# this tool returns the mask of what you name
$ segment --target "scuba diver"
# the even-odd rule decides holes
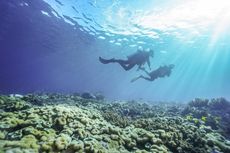
[[[173,64],[171,64],[167,66],[161,66],[157,69],[151,72],[146,71],[144,68],[141,68],[141,70],[142,70],[150,77],[146,77],[142,75],[141,75],[137,77],[132,79],[131,82],[133,82],[141,78],[142,78],[149,81],[153,81],[158,78],[161,78],[167,76],[169,77],[170,76],[172,69],[176,66]]]
[[[99,57],[99,61],[104,64],[112,63],[116,63],[120,64],[123,68],[123,69],[127,71],[131,69],[136,65],[138,66],[138,70],[142,68],[143,65],[147,62],[148,65],[151,70],[150,65],[150,60],[149,58],[154,56],[154,51],[150,49],[143,50],[142,46],[141,48],[140,46],[137,51],[133,54],[126,57],[128,58],[126,60],[120,59],[114,59],[116,58],[109,59],[105,59],[101,57]]]

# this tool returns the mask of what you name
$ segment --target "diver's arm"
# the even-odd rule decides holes
[[[144,69],[142,64],[139,64],[138,67],[137,71],[142,70]]]
[[[138,65],[137,71],[140,71],[138,70],[142,69],[141,65]]]
[[[148,58],[147,63],[148,64],[150,71],[151,69],[150,64],[150,60]]]

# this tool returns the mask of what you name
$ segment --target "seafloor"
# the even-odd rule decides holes
[[[100,95],[93,96],[87,93],[81,95],[75,94],[64,95],[62,94],[37,94],[0,96],[0,152],[13,153],[55,152],[66,153],[82,152],[93,153],[120,153],[132,152],[143,153],[147,152],[160,153],[230,153],[230,103],[223,98],[213,99],[209,100],[203,99],[195,99],[185,105],[173,103],[159,103],[151,104],[141,103],[137,101],[130,101],[108,102]]]

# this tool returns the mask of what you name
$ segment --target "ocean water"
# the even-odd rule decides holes
[[[224,0],[65,0],[0,0],[0,153],[120,153],[230,153],[230,30],[230,0]],[[153,49],[154,57],[150,59],[151,70],[148,65],[144,65],[145,70],[154,74],[161,68],[171,64],[175,65],[169,76],[157,78],[153,81],[148,81],[142,78],[132,82],[137,77],[141,75],[147,76],[143,70],[138,70],[137,65],[127,72],[117,63],[102,64],[99,60],[99,56],[108,59],[126,59],[142,48],[143,50]]]
[[[49,0],[0,0],[0,94],[7,94],[13,93],[24,94],[34,92],[59,92],[63,93],[84,92],[101,92],[107,99],[113,99],[163,101],[173,101],[186,102],[197,97],[204,98],[212,98],[223,97],[230,100],[230,10],[230,2],[226,0],[195,0],[191,1],[175,0],[164,0],[160,1],[154,0],[128,0],[124,1],[120,0]],[[176,65],[170,76],[158,79],[152,82],[140,79],[135,82],[129,82],[135,77],[145,73],[135,67],[129,71],[125,71],[117,64],[102,65],[97,57],[126,59],[127,56],[137,51],[138,47],[153,49],[155,54],[151,61],[151,71],[161,66],[171,64]]]

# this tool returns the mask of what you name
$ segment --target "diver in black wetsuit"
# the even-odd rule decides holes
[[[167,66],[161,66],[157,69],[151,72],[146,71],[144,68],[140,68],[150,77],[146,77],[142,75],[141,75],[137,77],[132,79],[131,82],[133,82],[141,78],[142,78],[149,81],[153,81],[158,78],[161,78],[167,76],[169,77],[171,73],[171,72],[175,65],[173,64],[171,64]]]
[[[154,56],[154,51],[150,49],[145,50],[145,51],[142,49],[138,49],[135,53],[127,57],[129,59],[125,60],[112,58],[113,59],[105,59],[101,57],[99,57],[99,61],[104,64],[113,63],[118,63],[127,71],[131,69],[136,65],[138,65],[138,70],[142,68],[143,65],[147,62],[148,65],[151,70],[150,65],[150,60],[149,58]]]

